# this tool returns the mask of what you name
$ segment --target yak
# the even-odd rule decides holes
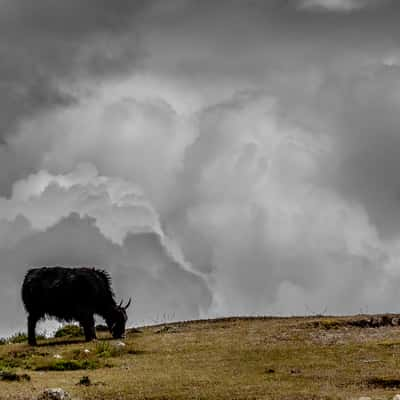
[[[111,277],[106,271],[95,268],[81,267],[66,267],[56,266],[48,267],[33,268],[27,271],[22,286],[22,299],[28,315],[28,343],[32,346],[36,345],[35,329],[37,322],[47,316],[54,317],[60,321],[78,321],[83,328],[86,342],[96,338],[94,314],[100,315],[105,321],[111,334],[115,338],[120,338],[124,335],[127,318],[126,311],[130,304],[131,298],[124,307],[121,302],[117,305],[111,285]]]

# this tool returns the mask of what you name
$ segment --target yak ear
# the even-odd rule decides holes
[[[123,307],[125,310],[130,306],[131,302],[131,298],[129,298],[129,300],[125,306]]]

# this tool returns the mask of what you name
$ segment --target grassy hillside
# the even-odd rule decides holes
[[[391,316],[382,318],[358,317],[259,318],[234,318],[180,323],[141,328],[139,333],[130,332],[122,344],[104,333],[102,339],[88,344],[79,339],[59,338],[39,341],[39,347],[32,348],[25,344],[4,344],[0,348],[0,398],[30,399],[45,388],[61,387],[77,399],[246,399],[346,399],[367,396],[376,399],[390,399],[400,391],[400,329],[397,318]]]

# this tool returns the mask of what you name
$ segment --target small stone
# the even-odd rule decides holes
[[[400,400],[400,394],[396,394],[395,396],[394,394],[393,400]]]
[[[121,341],[118,342],[114,344],[119,347],[123,347],[127,345],[123,342]]]
[[[67,392],[60,388],[51,388],[43,391],[37,398],[37,400],[71,400],[70,396]]]
[[[373,400],[371,398],[366,396],[362,396],[361,398],[360,396],[358,400]]]
[[[297,368],[294,368],[290,370],[290,373],[293,374],[300,374],[301,372],[301,370]]]
[[[400,319],[397,317],[393,317],[392,320],[392,325],[394,326],[398,326],[399,324]]]
[[[63,357],[59,354],[54,354],[54,356],[53,357],[57,359],[61,359]]]
[[[90,354],[90,350],[88,349],[84,349],[84,353],[88,354],[89,352]]]

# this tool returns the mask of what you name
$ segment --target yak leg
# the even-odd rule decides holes
[[[37,344],[35,334],[35,330],[38,319],[35,315],[29,314],[28,317],[28,341],[29,345],[34,346]]]
[[[81,326],[83,327],[86,341],[90,341],[94,339],[96,339],[95,324],[93,315],[87,315],[81,322]]]

